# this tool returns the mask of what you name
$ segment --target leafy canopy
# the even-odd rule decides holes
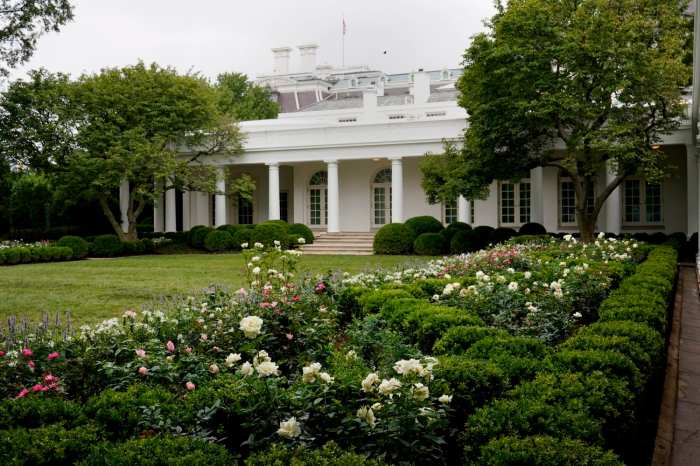
[[[269,119],[277,118],[279,107],[277,103],[272,101],[269,89],[257,85],[249,81],[247,75],[239,73],[224,73],[217,75],[216,86],[220,93],[219,107],[221,111],[233,117],[238,121]]]
[[[534,167],[553,166],[572,179],[576,189],[579,224],[593,222],[606,197],[627,176],[639,173],[657,181],[668,171],[669,165],[663,153],[652,148],[662,136],[677,128],[685,110],[680,89],[688,83],[690,69],[682,60],[689,30],[683,12],[686,3],[678,0],[510,0],[506,6],[500,4],[487,32],[475,36],[464,56],[464,73],[457,84],[461,94],[459,103],[469,112],[469,126],[464,135],[463,148],[448,144],[445,157],[430,156],[423,162],[424,186],[431,200],[455,199],[459,194],[471,199],[484,197],[489,183],[498,179],[519,179]],[[584,199],[592,193],[597,177],[605,175],[606,163],[619,176],[597,195],[594,216],[588,215]]]

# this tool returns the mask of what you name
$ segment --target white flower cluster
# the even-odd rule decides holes
[[[279,366],[273,362],[266,351],[262,350],[254,357],[252,364],[246,361],[241,366],[239,373],[245,377],[250,376],[257,372],[259,378],[279,375]]]
[[[314,383],[317,379],[327,384],[333,383],[334,379],[329,373],[320,371],[322,367],[320,363],[314,362],[309,365],[302,368],[302,378],[303,382],[308,383]]]

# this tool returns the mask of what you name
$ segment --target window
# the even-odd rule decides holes
[[[473,226],[476,222],[475,215],[475,200],[471,200],[470,203],[470,221]]]
[[[576,192],[574,182],[567,178],[559,180],[559,223],[562,225],[576,225]],[[589,192],[586,204],[586,207],[589,213],[593,212],[595,200],[595,188],[593,191]]]
[[[443,203],[443,224],[450,224],[456,222],[458,219],[458,212],[457,201],[454,200]]]
[[[638,179],[629,179],[624,181],[623,188],[623,222],[629,224],[658,224],[663,221],[662,208],[662,198],[661,185],[657,183],[651,183]]]
[[[253,224],[253,206],[251,201],[239,196],[238,199],[238,224]]]
[[[280,219],[288,223],[289,216],[288,215],[288,191],[281,191],[279,197],[280,215]]]
[[[530,222],[531,212],[531,186],[529,181],[525,180],[518,183],[504,182],[500,182],[500,224],[505,225],[518,225]]]

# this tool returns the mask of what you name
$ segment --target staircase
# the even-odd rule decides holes
[[[317,234],[314,243],[303,247],[304,254],[315,255],[373,255],[373,243],[374,233],[368,232],[362,232],[354,233],[350,232],[334,233],[321,232]]]

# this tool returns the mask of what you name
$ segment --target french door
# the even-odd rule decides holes
[[[387,183],[375,183],[372,187],[372,224],[374,228],[378,228],[388,223],[391,223],[391,211],[392,197],[391,182]]]
[[[320,227],[327,225],[328,208],[327,210],[328,193],[327,188],[319,186],[320,187],[311,187],[309,190],[309,222],[312,227]]]

